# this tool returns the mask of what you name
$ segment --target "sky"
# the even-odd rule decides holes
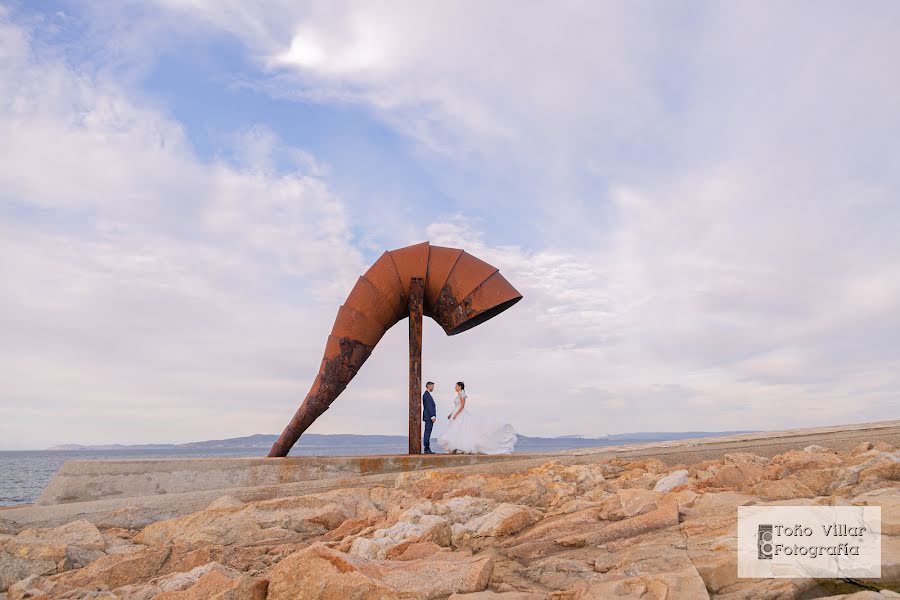
[[[62,443],[174,443],[281,431],[310,388],[337,310],[356,280],[383,251],[423,241],[463,248],[497,267],[525,297],[514,309],[453,338],[426,319],[423,376],[436,382],[438,411],[452,408],[453,382],[465,379],[471,410],[510,422],[523,435],[598,435],[639,431],[712,431],[806,427],[899,418],[900,399],[900,48],[897,2],[505,2],[157,0],[3,1],[0,14],[0,449],[34,449]],[[406,325],[391,329],[353,382],[309,432],[405,435],[407,406]]]

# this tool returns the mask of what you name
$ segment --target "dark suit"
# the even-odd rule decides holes
[[[430,440],[433,427],[432,417],[436,417],[436,406],[430,392],[425,391],[422,398],[423,404],[423,418],[424,424],[423,441],[424,451],[430,451]]]

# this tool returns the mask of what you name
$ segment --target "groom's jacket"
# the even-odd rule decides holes
[[[425,391],[422,398],[423,404],[423,421],[431,421],[432,417],[436,417],[436,408],[435,403],[429,391]]]

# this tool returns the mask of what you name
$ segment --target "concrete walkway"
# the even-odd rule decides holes
[[[352,468],[329,477],[301,481],[273,482],[261,485],[240,485],[235,487],[161,493],[130,497],[106,497],[87,501],[39,506],[0,507],[0,530],[17,531],[30,526],[53,526],[80,518],[85,518],[102,526],[141,527],[151,522],[200,510],[219,497],[229,495],[243,501],[253,501],[279,497],[309,494],[349,487],[392,486],[397,478],[398,466],[414,467],[407,470],[432,469],[465,473],[483,473],[500,475],[525,470],[553,460],[566,464],[585,464],[620,458],[656,457],[671,466],[718,458],[727,453],[746,452],[769,456],[814,444],[845,452],[862,442],[884,442],[900,447],[900,420],[862,424],[735,435],[725,437],[705,438],[582,449],[554,454],[528,455],[511,455],[499,460],[495,457],[471,456],[466,459],[467,464],[454,464],[450,456],[421,457],[426,461],[417,461],[418,457],[404,457],[381,463],[389,467],[387,471],[368,474]],[[140,461],[124,461],[133,464],[135,473],[140,473]],[[337,459],[308,457],[308,461],[333,461]],[[354,457],[340,457],[340,461],[353,461]],[[231,461],[266,459],[213,459]],[[373,457],[355,457],[358,462]],[[286,459],[273,459],[276,463]]]
[[[381,455],[322,457],[313,456],[274,458],[237,457],[153,459],[80,460],[67,461],[37,500],[36,505],[52,505],[118,498],[126,498],[306,482],[324,479],[342,479],[369,475],[461,466],[522,459],[538,455],[495,455],[436,454],[432,455]]]

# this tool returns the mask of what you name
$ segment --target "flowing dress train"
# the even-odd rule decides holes
[[[448,419],[445,431],[438,436],[437,442],[447,453],[455,450],[467,453],[498,454],[511,454],[517,441],[517,435],[512,425],[478,415],[472,412],[467,404],[455,419]],[[454,400],[454,414],[458,411],[461,405],[461,397],[465,398],[465,392],[461,391]]]

